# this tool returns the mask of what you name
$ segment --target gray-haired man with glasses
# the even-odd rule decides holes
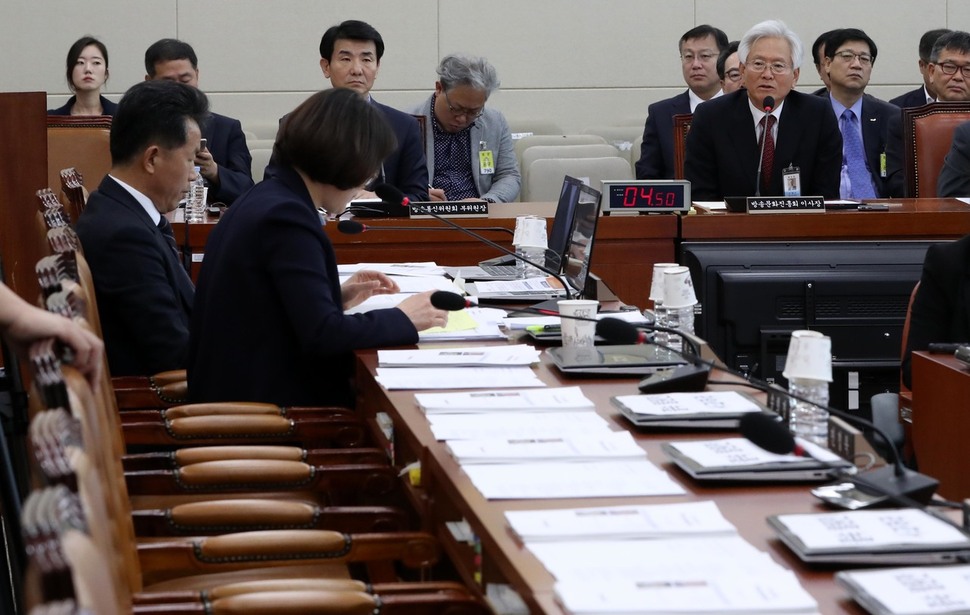
[[[840,193],[840,171],[842,163],[842,138],[831,104],[823,98],[793,91],[799,77],[803,51],[801,39],[782,22],[771,20],[756,25],[742,37],[739,47],[740,68],[745,88],[700,105],[695,112],[687,139],[685,177],[692,182],[692,197],[698,200],[720,200],[727,196],[780,196],[784,195],[821,196],[828,199],[838,198]]]
[[[706,24],[691,29],[682,36],[679,42],[679,51],[684,79],[688,86],[688,90],[678,95],[649,105],[641,147],[641,155],[635,166],[637,179],[669,179],[674,177],[674,152],[673,115],[693,113],[699,104],[721,94],[721,82],[715,66],[720,52],[728,46],[728,37],[722,30]]]

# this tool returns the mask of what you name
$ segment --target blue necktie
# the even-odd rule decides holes
[[[852,109],[846,109],[842,114],[840,120],[840,127],[843,139],[843,162],[844,168],[842,176],[841,194],[842,198],[863,199],[871,199],[876,197],[872,184],[872,180],[866,164],[865,152],[857,119]]]

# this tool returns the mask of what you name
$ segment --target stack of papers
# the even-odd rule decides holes
[[[496,339],[507,339],[507,335],[499,329],[498,322],[505,312],[492,308],[472,307],[449,313],[448,322],[445,327],[434,327],[419,332],[419,342],[448,341],[462,341]]]
[[[448,447],[454,458],[463,465],[490,463],[520,463],[534,461],[558,461],[572,463],[600,460],[635,459],[647,458],[645,450],[639,446],[629,432],[615,432],[598,436],[581,435],[569,437],[505,438],[462,440],[448,441]]]
[[[966,561],[970,554],[970,536],[954,525],[921,509],[880,510],[876,509],[826,513],[777,515],[768,518],[769,524],[777,530],[782,541],[804,561],[826,563],[873,563],[907,565],[923,563],[954,563]]]
[[[745,413],[762,411],[762,407],[748,397],[734,391],[720,391],[716,392],[680,393],[616,396],[610,400],[620,410],[622,415],[636,426],[677,427],[736,428],[740,417]]]
[[[446,441],[465,439],[469,440],[495,438],[551,438],[587,435],[594,436],[614,433],[606,419],[594,412],[555,412],[447,414],[431,414],[427,415],[433,434],[437,440]]]
[[[378,350],[379,367],[405,367],[409,368],[442,366],[455,367],[494,367],[527,366],[540,362],[540,352],[531,346],[519,344],[513,345],[470,347],[453,347],[426,349]]]
[[[793,455],[780,455],[768,452],[744,438],[735,437],[722,439],[663,443],[662,448],[673,461],[696,480],[738,480],[745,481],[758,480],[805,481],[830,479],[835,474],[849,471],[855,467],[826,449],[801,439],[796,440],[813,458]]]
[[[875,570],[841,571],[836,574],[836,581],[847,588],[854,599],[870,612],[876,615],[928,615],[966,613],[970,612],[970,564],[961,566],[881,569]]]
[[[490,367],[474,368],[470,367],[386,368],[377,367],[375,380],[388,390],[441,389],[494,389],[497,382],[510,388],[541,387],[547,386],[538,377],[535,371],[528,367]]]
[[[552,387],[543,389],[505,390],[458,393],[419,393],[414,396],[420,408],[427,414],[448,413],[478,413],[498,411],[502,412],[595,411],[595,404],[585,396],[579,387]]]
[[[684,503],[543,510],[507,511],[505,515],[510,528],[525,542],[546,541],[628,539],[715,536],[736,534],[736,528],[725,519],[713,501]]]

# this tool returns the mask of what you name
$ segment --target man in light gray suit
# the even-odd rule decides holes
[[[431,199],[453,201],[468,199],[483,199],[490,202],[511,202],[518,196],[521,185],[521,178],[508,124],[502,113],[485,105],[489,97],[499,86],[496,70],[485,58],[451,54],[441,60],[437,72],[439,78],[435,85],[435,93],[411,112],[425,117],[426,149],[431,185],[429,193]]]

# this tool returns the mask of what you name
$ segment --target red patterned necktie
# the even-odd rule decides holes
[[[771,180],[771,176],[773,168],[775,144],[772,130],[777,118],[769,114],[762,118],[760,122],[762,129],[762,140],[765,140],[763,146],[763,153],[761,169],[761,189],[762,195],[766,193]],[[767,119],[767,128],[764,127]],[[763,145],[759,140],[759,146]]]

